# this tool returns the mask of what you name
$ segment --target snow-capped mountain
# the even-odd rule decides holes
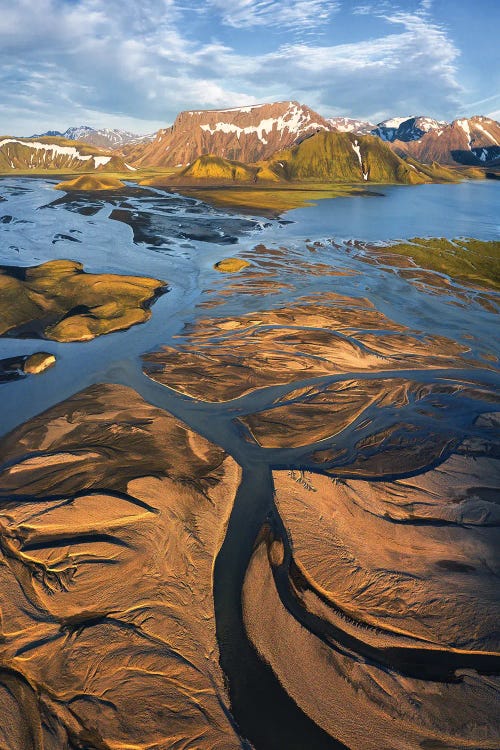
[[[370,132],[385,141],[394,142],[395,140],[406,141],[418,140],[426,133],[433,130],[440,130],[449,123],[438,121],[432,118],[423,116],[413,116],[409,117],[397,117],[380,122]]]
[[[45,133],[31,136],[32,138],[49,137],[62,137],[67,139],[86,143],[103,148],[116,150],[130,144],[135,144],[147,141],[153,140],[155,134],[144,135],[142,136],[124,130],[104,128],[100,129],[95,129],[89,126],[82,125],[68,128],[65,132],[53,131],[48,131]]]
[[[375,127],[374,124],[367,121],[338,116],[337,117],[327,118],[333,130],[340,132],[350,132],[363,135],[366,134],[370,134]]]
[[[378,123],[376,127],[370,132],[385,141],[393,141],[400,126],[411,118],[407,117],[395,117]]]
[[[441,123],[439,128],[431,128],[416,140],[395,139],[392,143],[394,150],[401,155],[406,154],[422,162],[430,163],[434,161],[444,164],[452,164],[487,165],[497,160],[500,155],[500,123],[490,118],[482,116],[456,119],[450,124]]]
[[[213,154],[233,160],[253,162],[268,158],[277,151],[287,148],[320,130],[330,131],[333,127],[326,119],[306,106],[294,101],[285,101],[266,104],[218,110],[197,110],[181,112],[171,127],[159,131],[151,143],[141,144],[135,149],[127,149],[127,158],[137,165],[184,166],[192,162],[201,154]]]
[[[411,141],[418,140],[426,133],[432,131],[439,131],[446,127],[448,123],[444,121],[439,121],[429,117],[420,116],[418,117],[412,117],[405,120],[399,125],[392,140]]]
[[[338,116],[327,119],[333,129],[339,132],[350,132],[358,134],[369,134],[377,136],[383,140],[389,142],[396,140],[416,140],[430,130],[440,128],[448,124],[428,117],[394,117],[381,122],[376,125],[368,121]]]
[[[449,123],[425,116],[395,117],[380,122],[375,126],[365,120],[339,116],[327,119],[308,107],[295,101],[284,101],[264,104],[215,110],[196,110],[180,112],[173,125],[153,135],[139,136],[124,130],[103,128],[99,130],[86,126],[68,128],[64,133],[53,131],[32,138],[58,137],[116,151],[130,164],[137,166],[187,166],[202,154],[211,154],[231,160],[253,162],[269,159],[275,152],[290,148],[319,131],[329,131],[375,136],[388,143],[398,155],[412,157],[424,163],[437,162],[450,165],[463,164],[489,166],[497,163],[500,158],[500,124],[494,120],[481,116],[457,119]]]

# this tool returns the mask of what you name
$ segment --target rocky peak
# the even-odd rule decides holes
[[[341,116],[338,116],[327,119],[332,129],[338,132],[350,132],[363,135],[371,133],[375,126],[368,121],[360,120]]]
[[[447,126],[446,122],[436,120],[426,116],[412,116],[410,117],[398,117],[387,120],[380,123],[372,130],[372,134],[377,136],[386,141],[393,142],[396,140],[406,142],[418,140],[426,133],[435,130],[439,130]]]

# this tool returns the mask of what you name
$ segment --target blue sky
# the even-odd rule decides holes
[[[224,107],[295,98],[327,116],[344,115],[377,121],[396,115],[427,114],[442,120],[482,113],[500,118],[500,68],[498,56],[498,31],[500,27],[500,0],[178,0],[0,0],[0,133],[26,135],[43,130],[86,124],[150,132],[171,123],[181,109]]]

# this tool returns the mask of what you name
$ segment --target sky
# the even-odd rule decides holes
[[[85,124],[95,127],[118,127],[138,133],[153,132],[172,123],[182,109],[220,108],[291,99],[300,101],[327,117],[340,115],[378,122],[392,116],[426,115],[445,120],[482,113],[500,120],[500,75],[498,33],[500,26],[500,0],[225,0],[0,0],[0,134],[24,135]]]

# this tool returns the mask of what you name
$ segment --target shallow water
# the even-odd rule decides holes
[[[498,183],[485,181],[448,185],[376,188],[383,195],[330,199],[272,220],[212,208],[196,200],[149,189],[131,188],[127,196],[109,196],[89,201],[62,198],[53,192],[53,180],[4,178],[0,185],[0,264],[33,265],[58,257],[81,261],[86,271],[149,275],[166,281],[170,290],[154,304],[152,317],[146,324],[83,343],[68,344],[26,339],[0,339],[0,358],[15,357],[43,349],[56,355],[57,365],[42,375],[0,385],[2,434],[58,402],[94,383],[121,383],[133,387],[148,401],[169,411],[233,455],[244,468],[244,480],[215,573],[215,599],[222,665],[228,676],[236,718],[257,748],[301,748],[314,736],[314,747],[339,747],[289,702],[269,669],[259,661],[245,639],[238,598],[254,539],[267,514],[273,512],[270,467],[294,465],[314,467],[311,450],[329,447],[325,441],[302,448],[263,449],[245,440],[233,418],[262,409],[306,382],[262,389],[230,402],[218,404],[198,402],[150,380],[142,372],[141,354],[182,341],[184,325],[215,316],[235,316],[291,304],[299,298],[332,293],[355,299],[368,299],[376,309],[396,323],[408,327],[418,338],[444,336],[468,349],[459,368],[428,371],[410,368],[384,373],[384,377],[403,377],[423,383],[471,381],[492,392],[500,383],[495,363],[500,355],[500,345],[496,337],[498,294],[486,295],[447,279],[446,286],[433,284],[434,274],[404,274],[386,263],[368,263],[367,252],[350,240],[377,242],[426,236],[499,238]],[[430,405],[426,420],[442,421],[442,429],[459,440],[474,433],[476,415],[494,408],[480,397],[455,402],[445,396]],[[220,274],[212,268],[216,260],[241,254],[252,263],[254,278]],[[367,434],[384,428],[395,415],[374,410]],[[346,450],[360,437],[360,426],[354,423],[342,434]],[[349,376],[345,374],[306,380],[308,385],[328,385]],[[418,406],[409,403],[404,416],[417,425],[420,419]],[[243,685],[238,678],[244,665],[248,679]]]
[[[244,253],[266,272],[264,254],[251,251],[260,242],[268,248],[286,247],[287,252],[269,272],[267,281],[275,285],[262,294],[231,294],[210,314],[231,315],[283,305],[301,296],[329,292],[368,298],[385,316],[427,334],[441,334],[471,346],[471,356],[498,355],[498,346],[492,334],[497,317],[475,301],[473,291],[464,299],[460,285],[451,285],[447,294],[438,294],[431,286],[417,285],[384,267],[364,264],[362,251],[327,244],[311,253],[305,240],[320,241],[357,239],[375,241],[423,236],[471,236],[485,240],[499,236],[498,184],[486,181],[447,186],[385,187],[382,196],[327,199],[309,208],[290,211],[282,221],[229,214],[189,198],[136,188],[125,198],[94,200],[96,213],[91,216],[82,214],[89,204],[54,197],[53,181],[5,178],[0,184],[0,194],[7,200],[0,202],[0,264],[34,265],[57,257],[81,261],[88,272],[112,272],[150,275],[167,281],[170,291],[155,303],[152,319],[147,324],[84,343],[66,344],[45,341],[42,348],[58,356],[58,366],[41,377],[2,385],[2,433],[87,385],[117,376],[113,374],[139,368],[139,355],[163,344],[170,344],[186,323],[207,314],[200,305],[219,297],[236,277],[215,272],[212,265],[221,258]],[[17,356],[41,349],[40,341],[1,339],[0,358]],[[130,225],[109,217],[118,207],[133,225],[139,217],[149,219],[148,230],[156,243],[136,242]],[[324,263],[335,271],[352,275],[328,276],[307,274],[299,263]],[[278,282],[289,285],[279,290]]]

